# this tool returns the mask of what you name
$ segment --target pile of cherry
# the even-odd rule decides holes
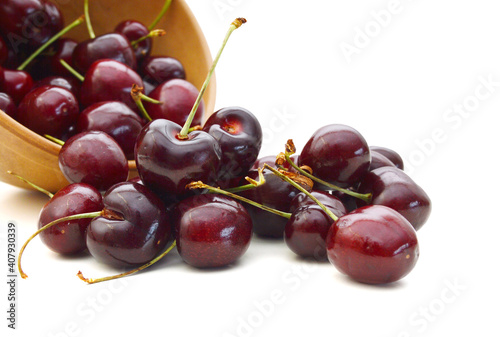
[[[215,111],[201,127],[202,110],[201,98],[215,67],[216,61],[200,92],[184,79],[184,71],[179,62],[170,58],[148,56],[151,46],[150,38],[139,40],[151,31],[140,23],[130,20],[117,26],[117,31],[81,43],[60,38],[50,53],[35,58],[31,64],[35,78],[47,70],[58,76],[46,78],[33,85],[30,74],[17,70],[2,69],[0,103],[5,96],[20,105],[10,115],[37,132],[62,141],[59,163],[62,172],[71,184],[53,195],[45,191],[51,198],[41,211],[37,231],[24,245],[19,256],[19,267],[22,277],[21,256],[28,242],[38,234],[51,250],[61,254],[72,255],[88,252],[98,260],[111,266],[129,270],[122,274],[93,280],[78,274],[85,282],[94,283],[134,273],[155,263],[176,247],[181,258],[189,265],[200,268],[222,267],[233,264],[247,251],[253,234],[269,238],[283,238],[287,246],[297,255],[321,261],[328,260],[342,272],[360,282],[377,284],[398,281],[415,267],[419,254],[416,232],[428,219],[431,208],[430,198],[404,171],[402,158],[391,149],[369,146],[361,134],[351,127],[337,124],[324,126],[315,132],[297,156],[291,139],[286,145],[286,151],[275,157],[258,158],[262,142],[262,129],[256,117],[246,109],[236,106]],[[0,6],[0,17],[7,13],[29,13],[24,2],[11,0]],[[24,52],[36,49],[63,28],[55,23],[53,31],[44,32]],[[82,85],[68,77],[68,67],[61,67],[61,59],[84,74]],[[0,39],[0,62],[7,66],[16,63],[4,43]],[[128,181],[127,158],[135,158],[139,176]],[[47,1],[30,1],[51,15],[58,16],[55,7]],[[236,19],[231,25],[217,58],[217,62],[231,33],[244,23],[245,19]],[[5,36],[19,27],[7,20],[0,23],[0,32]],[[61,22],[55,16],[51,22]],[[4,104],[0,109],[8,111]]]

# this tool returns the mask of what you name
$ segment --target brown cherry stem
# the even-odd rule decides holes
[[[64,217],[53,221],[44,226],[31,235],[21,248],[19,252],[18,259],[18,269],[22,278],[24,279],[28,277],[24,272],[21,266],[21,262],[22,256],[26,247],[29,243],[33,239],[39,234],[44,231],[60,223],[73,220],[94,218],[105,214],[109,211],[104,210],[97,212],[93,212],[78,214]]]
[[[89,278],[84,277],[81,271],[78,272],[77,275],[80,279],[88,284],[93,284],[110,280],[121,278],[138,272],[149,267],[154,264],[160,260],[172,250],[176,245],[175,239],[172,244],[161,254],[152,260],[141,266],[135,269],[119,274],[111,276],[100,278],[95,279]]]
[[[259,168],[258,170],[259,180],[257,181],[249,177],[245,177],[245,180],[249,182],[249,184],[244,185],[232,188],[229,188],[225,190],[225,191],[233,193],[237,193],[252,189],[263,185],[267,182],[266,181],[263,174],[263,168]]]

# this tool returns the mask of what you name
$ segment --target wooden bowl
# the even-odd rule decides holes
[[[58,155],[60,146],[31,131],[11,118],[0,110],[0,181],[24,188],[31,188],[26,184],[6,172],[9,170],[54,193],[68,184],[58,166]],[[166,30],[166,36],[154,39],[152,55],[165,55],[175,57],[182,62],[186,70],[187,79],[200,89],[212,63],[211,55],[203,34],[195,18],[184,0],[174,0],[167,13],[156,27]],[[90,2],[90,14],[92,23],[97,36],[112,31],[121,20],[132,19],[143,22],[147,25],[152,21],[163,6],[164,0],[150,0],[146,3],[130,0],[100,0]],[[83,0],[68,1],[58,2],[66,23],[70,23],[83,13]],[[205,108],[207,114],[213,111],[215,103],[215,83],[213,78],[204,96]],[[88,39],[88,33],[84,23],[67,35],[80,41]],[[135,161],[129,161],[129,177],[137,176],[137,171]]]

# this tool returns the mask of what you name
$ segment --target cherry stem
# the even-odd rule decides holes
[[[300,191],[307,195],[310,198],[321,207],[323,211],[331,217],[334,221],[338,221],[338,217],[321,203],[321,202],[308,191],[294,181],[283,174],[277,170],[267,164],[264,164],[264,168],[271,170],[273,173],[284,181],[289,183]]]
[[[151,30],[147,35],[141,37],[138,39],[131,42],[130,41],[131,46],[135,49],[137,48],[139,43],[149,38],[154,37],[160,37],[166,35],[166,34],[165,30],[161,29]]]
[[[267,182],[266,181],[263,175],[263,168],[259,168],[258,171],[259,177],[259,181],[256,181],[248,176],[244,178],[249,182],[249,184],[227,189],[225,191],[233,193],[237,193],[252,189],[263,185]]]
[[[200,181],[196,182],[192,182],[186,186],[186,188],[193,189],[206,189],[213,193],[219,193],[238,200],[249,204],[282,217],[289,219],[291,217],[291,213],[283,212],[269,207],[258,203],[254,201],[233,193],[220,189],[220,188],[207,185]]]
[[[213,62],[208,74],[196,100],[188,117],[182,129],[178,135],[179,139],[186,139],[189,132],[190,127],[202,98],[210,82],[212,76],[219,60],[224,49],[233,31],[242,26],[242,24],[246,23],[246,19],[242,18],[237,18],[232,22],[228,31],[227,32],[223,42]]]
[[[65,142],[50,135],[46,134],[45,133],[44,137],[61,146],[62,146],[66,143]]]
[[[171,4],[172,0],[166,0],[160,12],[153,22],[148,26],[148,30],[153,30],[165,14],[169,8]]]
[[[332,189],[362,200],[367,203],[371,203],[372,193],[362,194],[358,193],[351,190],[342,188],[327,182],[321,179],[316,177],[299,167],[291,160],[290,155],[294,154],[294,152],[288,152],[288,145],[285,154],[286,161],[295,169],[301,174],[309,178],[314,181],[315,181]]]
[[[53,194],[47,190],[35,184],[16,174],[11,171],[7,171],[7,173],[16,177],[22,181],[26,183],[34,188],[38,191],[43,193],[49,197],[49,198],[53,198],[54,194]]]
[[[84,76],[79,73],[64,60],[62,59],[60,59],[59,62],[74,76],[79,80],[82,82],[85,80]]]
[[[69,31],[81,24],[85,20],[83,15],[69,25],[67,26],[55,35],[44,44],[40,47],[29,57],[16,69],[20,71],[21,71],[25,69],[25,67],[29,64],[40,54],[53,43]]]
[[[24,272],[21,266],[21,261],[23,253],[26,247],[30,241],[43,231],[63,222],[81,219],[95,218],[96,217],[105,214],[105,210],[102,211],[78,214],[64,217],[53,221],[44,226],[31,235],[21,248],[19,252],[18,261],[18,269],[22,278],[24,279],[28,277]]]
[[[152,121],[152,119],[145,108],[142,101],[145,101],[154,104],[159,104],[157,105],[164,104],[161,102],[153,99],[147,96],[143,93],[144,88],[139,86],[135,83],[132,87],[131,91],[131,95],[134,101],[141,112],[144,118],[148,121]]]
[[[87,26],[88,32],[91,39],[94,39],[96,36],[91,23],[89,12],[89,0],[85,0],[84,3],[84,11],[85,19]]]
[[[93,284],[110,280],[121,278],[138,272],[154,264],[160,260],[172,250],[176,245],[176,241],[174,241],[165,251],[154,259],[147,263],[137,268],[127,272],[112,276],[94,279],[90,278],[85,278],[80,270],[77,275],[80,279],[88,284]]]

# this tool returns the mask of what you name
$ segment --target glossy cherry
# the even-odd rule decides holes
[[[183,260],[191,266],[202,268],[222,267],[232,264],[244,254],[249,246],[252,234],[252,221],[247,211],[242,205],[230,198],[222,195],[208,194],[203,194],[190,197],[182,201],[174,208],[173,215],[176,232],[176,238],[178,251]]]
[[[143,77],[143,81],[150,83],[155,86],[157,86],[167,81],[175,78],[182,79],[186,79],[185,69],[180,61],[172,57],[158,56],[149,56],[143,60],[140,69],[140,73]]]
[[[371,171],[378,168],[388,166],[396,167],[396,165],[390,160],[385,156],[379,152],[371,151],[371,161],[369,170]]]
[[[181,126],[171,121],[163,119],[159,119],[151,122],[145,126],[139,135],[136,143],[135,156],[138,172],[144,184],[157,193],[165,197],[176,195],[183,195],[187,193],[186,185],[192,181],[200,180],[212,185],[217,179],[220,166],[221,150],[216,140],[206,132],[200,131],[189,132],[187,139],[180,138]]]
[[[124,103],[135,112],[137,107],[131,96],[131,90],[134,84],[139,86],[143,86],[142,79],[134,70],[120,62],[113,60],[102,60],[94,62],[87,72],[81,88],[81,103],[85,108],[92,104],[104,101],[120,101]]]
[[[14,119],[18,118],[17,117],[17,108],[13,100],[8,94],[0,92],[0,110],[4,111],[5,113]]]
[[[402,170],[404,170],[404,163],[402,157],[395,151],[391,149],[385,147],[375,146],[370,146],[370,150],[373,157],[373,152],[378,153],[384,156],[388,159],[398,168]]]
[[[143,104],[152,119],[167,119],[182,126],[186,121],[191,110],[199,94],[198,89],[188,81],[180,79],[172,79],[157,86],[149,95],[149,97],[161,102],[163,104],[154,104],[146,102]],[[204,105],[202,101],[197,110],[196,113],[191,125],[201,125],[204,113]]]
[[[47,0],[31,0],[27,1],[13,0],[5,0],[0,3],[0,30],[7,42],[15,53],[24,50],[34,50],[49,40],[54,35],[62,29],[64,25],[64,21],[61,13],[55,4]]]
[[[394,282],[404,277],[414,268],[419,256],[419,248],[415,230],[405,218],[395,211],[387,207],[378,205],[371,205],[358,209],[340,218],[330,229],[326,240],[328,257],[329,261],[341,272],[362,283],[377,284],[382,284]]]
[[[86,73],[95,61],[106,59],[111,59],[124,64],[132,69],[136,69],[137,63],[135,55],[130,43],[124,35],[113,33],[109,33],[98,37],[81,42],[74,48],[72,59],[72,63],[76,70],[82,73]]]
[[[303,148],[299,158],[299,166],[306,165],[312,169],[314,175],[319,178],[340,187],[348,187],[356,184],[368,171],[370,164],[370,151],[366,141],[360,133],[354,129],[348,126],[339,124],[332,124],[323,127],[316,131]]]
[[[167,214],[165,206],[157,196],[142,185],[129,182],[123,182],[113,186],[104,194],[103,201],[105,210],[104,215],[94,218],[88,227],[86,241],[88,249],[92,256],[103,263],[117,267],[132,267],[145,264],[158,255],[165,247],[171,237],[171,224]]]
[[[338,217],[345,215],[347,211],[344,205],[341,200],[337,197],[325,191],[312,191],[309,193],[321,202],[321,203],[327,207]],[[318,204],[312,199],[304,193],[299,193],[291,200],[290,204],[289,211],[293,213],[297,209],[304,206],[314,206]]]
[[[50,76],[38,81],[34,84],[33,89],[47,85],[52,86],[60,87],[68,90],[74,94],[75,98],[80,97],[80,91],[81,83],[76,79],[72,77]]]
[[[17,120],[22,124],[31,130],[41,135],[47,134],[57,138],[61,138],[77,120],[79,112],[79,105],[74,95],[66,89],[59,87],[46,85],[33,90],[25,96],[18,108]]]
[[[99,191],[91,185],[79,183],[80,184],[71,184],[58,191],[42,209],[39,216],[38,228],[40,229],[52,221],[68,216],[77,214],[101,211],[103,208],[102,197]],[[66,221],[51,227],[41,232],[40,237],[44,244],[53,251],[62,254],[76,254],[85,251],[87,247],[86,243],[87,227],[92,219],[79,219]]]
[[[395,167],[382,167],[369,172],[363,179],[359,188],[359,192],[364,193],[372,193],[371,205],[383,205],[392,208],[404,216],[412,225],[417,231],[423,226],[429,217],[431,212],[431,200],[424,190],[419,186],[403,171]]]
[[[119,23],[115,28],[114,32],[125,36],[130,43],[148,35],[150,31],[145,25],[138,21],[134,20],[126,20]],[[146,57],[150,55],[152,47],[152,38],[147,38],[139,42],[138,42],[136,46],[131,46],[136,58],[138,64]]]
[[[115,101],[107,101],[93,104],[80,113],[77,124],[76,129],[78,133],[86,131],[102,131],[113,137],[120,146],[129,160],[134,159],[134,149],[137,138],[144,124],[141,118],[125,104]]]
[[[59,154],[59,166],[63,174],[69,182],[74,183],[83,182],[91,185],[101,191],[105,191],[113,185],[127,180],[128,174],[128,163],[125,154],[116,141],[106,133],[98,131],[90,131],[77,134],[66,141],[62,147]]]
[[[0,92],[4,92],[8,94],[14,101],[18,105],[27,93],[33,88],[34,82],[30,74],[24,71],[11,70],[3,68],[3,83],[0,83]]]
[[[221,161],[222,165],[219,174],[219,179],[224,181],[229,180],[246,175],[257,159],[262,143],[262,129],[260,124],[256,117],[248,110],[240,107],[228,107],[219,110],[210,116],[204,125],[203,130],[213,136],[219,144],[222,151]]]

